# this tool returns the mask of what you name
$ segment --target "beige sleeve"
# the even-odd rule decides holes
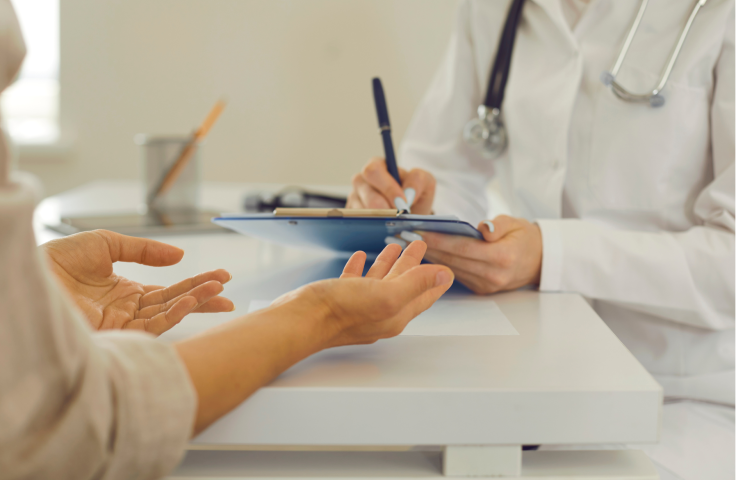
[[[122,332],[94,333],[52,280],[36,247],[31,222],[35,201],[33,189],[28,182],[0,186],[0,479],[22,478],[85,479],[146,479],[163,477],[180,461],[192,430],[196,407],[196,396],[184,366],[173,348],[146,334]]]

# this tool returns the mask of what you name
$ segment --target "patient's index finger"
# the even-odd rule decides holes
[[[428,246],[422,241],[417,240],[410,243],[399,258],[395,263],[388,274],[385,278],[390,279],[400,275],[420,264]]]

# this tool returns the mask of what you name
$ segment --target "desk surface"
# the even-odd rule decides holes
[[[517,291],[493,296],[496,302],[520,335],[516,336],[454,337],[397,337],[366,346],[342,347],[324,351],[294,366],[195,439],[193,443],[201,447],[239,445],[397,445],[627,443],[657,441],[661,399],[661,389],[580,296],[572,294],[541,294],[535,291]],[[326,253],[299,251],[232,234],[165,237],[161,239],[185,249],[184,261],[174,267],[159,269],[130,264],[116,264],[115,272],[149,283],[166,285],[193,274],[216,268],[227,268],[234,276],[223,292],[235,302],[237,310],[233,313],[192,315],[161,337],[173,342],[245,313],[251,300],[271,299],[305,283],[338,275],[345,261]],[[109,205],[123,206],[134,186],[123,182],[107,184],[99,182],[44,202],[37,213],[41,217],[53,214],[52,207],[67,213],[100,213],[100,192],[107,192]],[[231,211],[247,186],[232,185],[216,189],[223,203],[206,205]],[[459,297],[469,294],[464,288],[455,287],[447,294]],[[84,207],[93,204],[99,208],[93,212]]]

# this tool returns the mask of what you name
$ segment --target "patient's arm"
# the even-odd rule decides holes
[[[361,277],[366,256],[362,251],[354,254],[348,262],[341,278],[312,283],[279,298],[271,307],[237,319],[227,324],[176,344],[177,351],[186,365],[199,398],[194,434],[198,433],[295,363],[323,349],[341,345],[370,343],[399,334],[411,319],[431,306],[452,284],[453,276],[447,267],[432,265],[419,265],[427,246],[422,242],[412,242],[403,253],[398,245],[390,245],[381,253],[365,278]]]

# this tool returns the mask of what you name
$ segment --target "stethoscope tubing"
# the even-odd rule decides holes
[[[525,0],[514,0],[510,6],[496,53],[496,56],[492,66],[484,104],[489,110],[500,110],[503,100],[507,83],[517,30]]]
[[[644,102],[648,101],[655,106],[661,106],[664,101],[652,102],[653,97],[658,97],[666,85],[696,16],[701,8],[706,4],[708,0],[697,0],[663,70],[658,83],[654,89],[647,93],[639,94],[630,92],[615,80],[636,34],[647,7],[649,0],[642,0],[636,16],[631,26],[614,66],[608,74],[604,73],[603,79],[606,84],[610,85],[612,91],[619,99],[629,102]]]
[[[472,147],[479,149],[487,157],[496,158],[505,150],[507,139],[505,126],[501,117],[501,109],[509,74],[513,48],[525,0],[513,0],[509,8],[492,67],[484,103],[478,107],[478,118],[470,120],[463,130],[464,140]],[[626,36],[618,56],[611,70],[601,75],[601,80],[621,100],[629,102],[648,102],[653,107],[661,107],[665,101],[661,93],[667,83],[694,21],[701,8],[706,4],[708,0],[697,0],[667,61],[655,88],[647,93],[639,94],[628,91],[616,79],[643,18],[648,5],[649,0],[641,0],[639,8]]]

